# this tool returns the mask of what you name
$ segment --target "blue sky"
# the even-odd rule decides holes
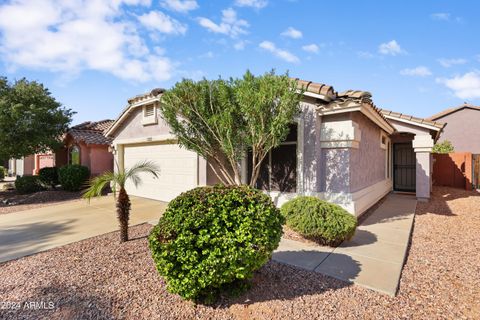
[[[183,78],[240,77],[248,68],[257,75],[275,68],[280,74],[288,70],[291,76],[332,85],[338,91],[352,89],[372,91],[374,101],[379,107],[424,117],[464,102],[480,104],[480,20],[480,1],[398,1],[242,0],[217,1],[183,0],[78,0],[64,1],[42,0],[0,1],[0,73],[12,80],[24,77],[44,83],[61,103],[77,111],[73,123],[117,117],[129,97],[160,87],[168,88]]]

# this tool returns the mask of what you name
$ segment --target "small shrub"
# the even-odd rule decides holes
[[[70,191],[78,191],[84,187],[86,183],[90,176],[90,172],[88,168],[84,166],[78,165],[68,165],[61,167],[58,171],[58,178],[60,183],[65,190]]]
[[[187,299],[211,302],[222,292],[235,293],[248,287],[248,280],[253,276],[253,272],[261,267],[269,260],[274,249],[278,246],[281,236],[284,219],[269,197],[258,190],[245,186],[224,186],[218,185],[214,187],[199,187],[181,194],[169,203],[168,207],[149,237],[149,246],[158,271],[167,280],[167,287],[170,292],[178,294]]]
[[[58,171],[56,167],[46,167],[39,170],[39,177],[41,181],[45,184],[54,188],[55,188],[55,186],[59,184],[58,175]]]
[[[449,140],[445,140],[441,142],[437,142],[433,147],[432,151],[433,153],[446,154],[454,152],[454,148],[452,144]]]
[[[300,196],[285,203],[281,208],[281,213],[286,219],[286,223],[288,227],[306,237],[325,245],[335,246],[346,240],[350,239],[354,234],[357,223],[357,218],[339,206],[319,199],[315,197],[305,196]]]
[[[3,166],[0,166],[0,181],[2,181],[4,179],[6,174],[5,173],[6,170],[5,169]]]
[[[40,180],[39,180],[38,176],[18,176],[15,181],[15,188],[19,194],[25,194],[37,192],[43,190],[43,187]]]

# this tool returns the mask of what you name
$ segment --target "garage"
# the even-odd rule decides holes
[[[140,161],[146,160],[155,162],[160,167],[160,173],[157,179],[150,174],[141,174],[142,183],[136,187],[132,182],[128,182],[126,186],[127,192],[131,195],[164,201],[170,201],[182,192],[193,188],[198,185],[198,157],[196,153],[183,149],[177,144],[147,143],[143,144],[124,145],[124,166],[126,170]]]

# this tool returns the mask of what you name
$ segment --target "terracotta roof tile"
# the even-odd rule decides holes
[[[138,95],[129,99],[128,98],[128,103],[131,104],[144,100],[155,97],[165,92],[166,90],[162,88],[156,88],[147,93]]]
[[[297,87],[306,91],[309,92],[317,94],[323,95],[331,99],[335,98],[336,96],[336,92],[335,92],[333,87],[325,84],[312,82],[313,81],[307,81],[296,78],[292,78],[292,80],[297,81]]]
[[[433,121],[443,117],[451,113],[467,108],[480,111],[480,106],[476,106],[466,103],[463,104],[457,107],[447,109],[436,114],[426,119]]]
[[[423,118],[416,117],[411,115],[404,114],[384,109],[381,109],[382,114],[386,116],[389,116],[394,118],[403,119],[421,124],[424,124],[436,127],[440,130],[445,126],[445,124],[427,119]]]
[[[92,122],[88,121],[77,125],[70,128],[67,133],[68,135],[72,136],[75,141],[79,142],[83,142],[87,144],[92,144],[109,145],[112,141],[112,139],[105,136],[104,133],[114,122],[114,120],[107,120]]]

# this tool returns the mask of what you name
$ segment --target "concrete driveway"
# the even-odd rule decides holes
[[[88,238],[118,230],[115,204],[113,195],[94,199],[89,203],[83,200],[75,201],[2,215],[0,215],[0,262],[3,262],[43,251]],[[136,197],[131,197],[132,207],[131,205],[130,222],[131,226],[147,222],[157,221],[165,210],[167,203]]]

